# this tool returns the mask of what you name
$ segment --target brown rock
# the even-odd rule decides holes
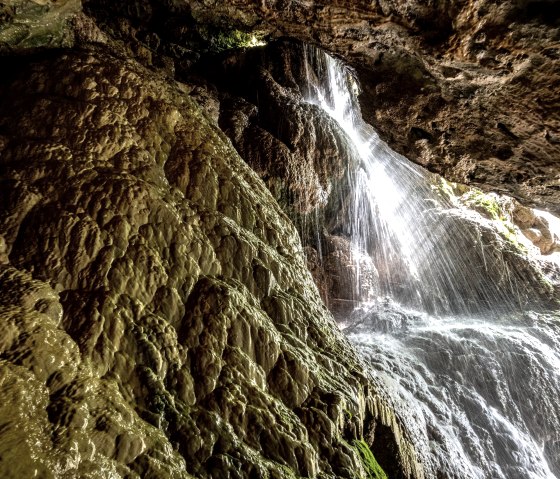
[[[211,6],[200,0],[173,3],[173,12],[166,13],[175,20],[184,17],[182,36],[192,40],[197,24],[214,26],[227,34],[233,28],[258,31],[273,37],[283,36],[318,45],[343,58],[356,69],[363,88],[361,99],[363,115],[393,148],[415,161],[453,181],[475,185],[514,196],[524,203],[538,205],[552,212],[560,212],[559,175],[558,161],[560,144],[555,140],[560,134],[558,111],[559,52],[557,18],[554,1],[494,2],[490,0],[427,2],[417,0],[369,2],[359,0],[303,3],[278,1],[261,3],[243,0],[213,2]],[[132,16],[124,12],[108,13],[109,6],[101,0],[87,2],[97,17],[102,19]],[[181,43],[181,37],[166,32],[160,36],[174,43]],[[137,1],[145,11],[151,2]]]
[[[9,76],[0,78],[0,130],[2,134],[0,231],[5,242],[2,252],[9,262],[0,270],[0,373],[2,429],[0,472],[3,477],[26,477],[35,474],[59,477],[293,477],[355,477],[363,470],[357,455],[345,442],[361,436],[379,421],[389,422],[395,433],[391,440],[402,452],[393,461],[406,477],[422,477],[422,470],[395,419],[382,410],[359,360],[326,310],[307,270],[297,232],[255,173],[238,156],[225,136],[189,96],[191,89],[103,49],[91,48],[81,51],[53,53],[47,60],[2,60]]]

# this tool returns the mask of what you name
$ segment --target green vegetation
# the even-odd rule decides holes
[[[472,188],[461,197],[461,202],[466,206],[476,211],[489,219],[493,220],[504,221],[502,209],[495,196],[490,194],[486,194],[478,189]]]
[[[243,48],[250,48],[264,45],[267,44],[263,41],[264,35],[259,32],[246,32],[235,29],[223,29],[205,26],[199,29],[199,33],[204,40],[208,42],[210,50],[214,52],[220,52],[228,50]]]
[[[378,463],[370,448],[366,442],[362,439],[358,440],[353,440],[353,447],[358,453],[362,460],[363,465],[366,472],[366,479],[388,479],[388,477],[381,467]]]
[[[459,199],[465,206],[477,212],[486,218],[495,222],[496,230],[500,236],[514,248],[518,253],[526,253],[527,249],[519,240],[520,233],[517,227],[513,224],[509,214],[499,200],[499,197],[493,194],[487,194],[477,188],[469,188]]]
[[[442,177],[437,177],[437,182],[431,185],[432,190],[438,194],[441,198],[454,202],[456,198],[457,194],[455,190],[457,189],[457,184],[450,182],[446,180]]]

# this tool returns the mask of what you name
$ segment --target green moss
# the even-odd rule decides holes
[[[502,210],[499,203],[493,195],[485,194],[480,189],[473,188],[466,193],[461,197],[461,201],[468,207],[478,212],[489,219],[503,221]]]
[[[376,459],[367,443],[362,439],[358,440],[353,440],[353,447],[358,453],[362,461],[366,474],[366,479],[388,479],[388,477],[379,464]]]
[[[507,221],[503,220],[504,229],[500,232],[503,238],[520,254],[527,254],[528,252],[527,247],[519,241],[519,233],[516,227]]]
[[[209,51],[218,52],[235,49],[244,48],[249,48],[264,45],[263,36],[260,32],[246,32],[235,29],[221,29],[208,26],[204,26],[199,29],[199,33],[204,40],[209,43]]]
[[[441,177],[437,177],[437,181],[431,185],[432,190],[444,199],[449,200],[453,202],[456,196],[455,188],[458,186],[454,183],[449,182]]]
[[[496,230],[503,240],[511,246],[517,252],[523,254],[527,253],[527,249],[519,240],[520,233],[517,227],[513,224],[509,215],[504,209],[495,195],[491,194],[487,194],[476,188],[469,188],[467,192],[460,197],[460,201],[467,207],[479,213],[486,218],[496,222]]]

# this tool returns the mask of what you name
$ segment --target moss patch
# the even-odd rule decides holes
[[[449,201],[454,202],[457,195],[458,184],[450,182],[441,177],[438,176],[436,181],[431,186],[432,190],[442,198]]]
[[[366,479],[388,479],[388,477],[379,464],[376,459],[367,443],[362,439],[358,440],[354,440],[353,443],[354,448],[358,453],[362,461],[366,474]]]
[[[203,26],[199,28],[199,33],[204,40],[209,43],[209,50],[213,52],[218,52],[241,48],[250,48],[265,45],[262,34],[258,32],[246,32],[235,29],[223,29],[207,26]]]
[[[478,189],[474,188],[465,193],[461,198],[461,202],[466,206],[478,212],[485,217],[489,219],[503,221],[502,209],[496,198],[493,195],[487,194]]]

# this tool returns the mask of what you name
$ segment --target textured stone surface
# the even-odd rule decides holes
[[[370,256],[366,255],[360,255],[352,249],[350,241],[345,237],[326,234],[323,240],[323,256],[320,261],[314,258],[318,251],[311,247],[307,247],[308,264],[315,281],[319,287],[325,302],[336,318],[344,318],[360,303],[374,300],[379,292],[379,274]]]
[[[74,38],[74,30],[73,19],[81,11],[81,0],[5,0],[0,5],[0,54],[6,53],[21,52],[42,48],[50,48],[72,45]]]
[[[533,202],[553,211],[560,211],[559,183],[560,127],[558,113],[560,31],[555,1],[517,1],[496,2],[483,0],[437,2],[424,2],[415,0],[368,2],[355,1],[315,2],[218,2],[209,8],[202,1],[188,1],[195,18],[208,22],[232,22],[317,44],[341,56],[356,68],[363,86],[362,102],[364,115],[380,132],[390,145],[406,156],[455,181],[480,185],[513,195],[527,202]]]
[[[511,208],[511,213],[514,221],[524,234],[534,245],[538,247],[541,253],[545,255],[560,251],[560,238],[551,229],[548,219],[532,210],[514,202]]]
[[[210,41],[202,34],[200,26],[213,25],[215,36],[232,35],[235,28],[258,32],[274,37],[283,36],[318,45],[336,54],[355,67],[363,87],[361,101],[364,116],[398,152],[451,180],[480,186],[514,196],[525,203],[538,205],[553,212],[560,212],[559,168],[560,130],[558,111],[560,34],[555,0],[528,0],[495,2],[491,0],[446,1],[388,0],[373,2],[357,0],[315,1],[304,2],[279,0],[256,2],[245,0],[207,2],[200,0],[177,1],[165,6],[156,1],[136,0],[117,6],[103,0],[89,0],[85,5],[108,29],[128,43],[147,45],[149,50],[177,59],[177,65],[188,68],[197,60],[197,47]]]
[[[553,2],[493,2],[486,0],[459,2],[322,2],[174,1],[86,1],[88,16],[78,15],[79,1],[17,1],[0,3],[0,51],[17,53],[78,42],[110,43],[112,49],[43,53],[43,58],[1,59],[0,100],[0,416],[0,469],[2,477],[361,477],[364,473],[351,441],[364,437],[392,477],[423,476],[387,402],[381,400],[321,302],[305,266],[305,257],[294,228],[255,174],[242,162],[215,123],[222,127],[292,217],[329,205],[324,194],[344,185],[346,163],[333,127],[316,108],[301,105],[296,77],[279,80],[270,69],[255,71],[244,92],[214,89],[199,69],[209,52],[245,46],[246,40],[235,28],[291,37],[324,46],[354,66],[363,84],[363,112],[391,145],[412,159],[453,179],[510,193],[558,212],[558,29]],[[355,293],[349,290],[348,243],[333,224],[314,246],[326,243],[326,262],[313,271],[325,295],[347,302]],[[545,253],[557,248],[545,223],[519,209],[516,220]],[[174,82],[194,73],[204,76],[195,87]],[[229,63],[243,62],[244,54],[229,55]],[[293,73],[288,58],[278,68]],[[318,250],[307,248],[310,265]],[[292,123],[277,122],[285,116],[298,119]]]
[[[131,0],[124,2],[86,0],[83,7],[93,19],[77,14],[82,6],[78,0],[62,1],[14,0],[0,4],[0,51],[23,51],[40,47],[70,44],[74,38],[101,41],[105,34],[98,27],[119,39],[123,48],[141,62],[175,71],[189,70],[200,58],[210,52],[250,45],[254,37],[241,31],[255,32],[260,37],[288,37],[318,45],[336,54],[355,67],[363,87],[361,99],[363,114],[389,144],[402,154],[453,181],[475,185],[514,196],[526,204],[537,205],[552,212],[560,213],[559,167],[560,129],[558,110],[560,33],[555,0],[527,0],[496,2],[492,0],[452,0],[444,2],[409,0],[306,2],[278,0],[259,2],[244,0],[208,2],[199,0],[164,2],[157,0]]]
[[[199,62],[193,74],[210,82],[220,92],[219,124],[246,162],[261,176],[280,204],[303,230],[303,221],[310,222],[311,214],[327,208],[329,202],[336,201],[336,193],[341,187],[352,164],[351,144],[346,135],[332,119],[318,106],[305,102],[306,69],[304,48],[301,43],[277,42],[265,48],[247,50],[241,54],[234,53]]]
[[[2,432],[0,469],[2,477],[215,477],[290,477],[353,478],[365,475],[352,441],[363,437],[388,456],[382,464],[400,477],[422,477],[421,469],[388,406],[377,396],[359,361],[324,307],[306,267],[304,254],[296,231],[256,174],[242,161],[224,136],[189,95],[192,89],[101,48],[54,54],[43,60],[4,58],[2,70],[11,72],[0,79],[0,258],[0,373]],[[375,440],[382,423],[392,427],[396,435]]]

